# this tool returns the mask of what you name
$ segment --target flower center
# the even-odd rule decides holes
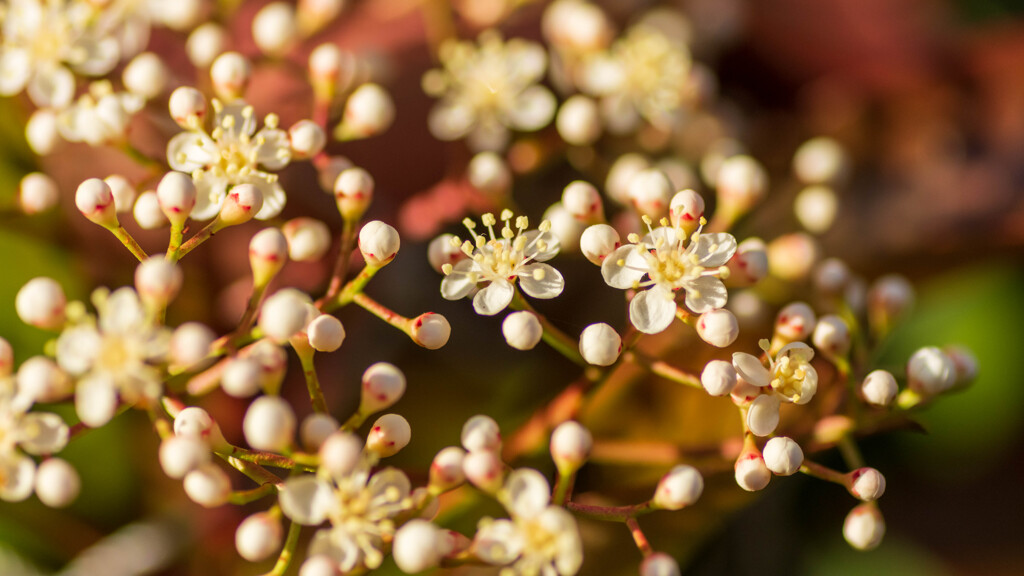
[[[785,356],[776,362],[773,368],[772,373],[773,378],[770,383],[772,388],[779,393],[795,401],[799,400],[803,389],[804,380],[807,374],[807,367],[808,363],[802,360]]]
[[[131,352],[130,343],[125,339],[117,336],[109,335],[105,335],[102,342],[100,352],[97,358],[96,365],[101,371],[112,373],[121,372],[131,357]]]

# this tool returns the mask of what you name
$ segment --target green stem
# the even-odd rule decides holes
[[[297,344],[293,341],[293,346],[300,360],[307,386],[308,391],[313,409],[319,413],[328,413],[327,405],[320,385],[315,366],[314,359],[314,349],[306,343],[301,343]]]
[[[324,300],[328,301],[334,298],[342,288],[348,269],[349,264],[354,246],[356,226],[358,222],[348,219],[344,219],[340,242],[340,250],[336,261],[335,266]]]
[[[241,472],[254,481],[261,485],[266,484],[272,484],[280,488],[283,484],[282,480],[262,467],[261,465],[243,460],[234,456],[218,453],[218,455],[234,468]]]
[[[210,238],[215,234],[220,231],[221,227],[219,218],[215,218],[212,222],[182,244],[177,254],[178,259],[182,258]]]
[[[297,523],[293,522],[290,526],[284,545],[277,561],[272,570],[263,576],[282,576],[288,569],[295,554],[298,543],[301,530],[301,525]]]
[[[183,240],[185,226],[185,222],[179,223],[172,223],[170,233],[169,241],[166,256],[167,260],[174,262],[178,261],[180,257],[180,250]]]
[[[648,369],[651,373],[676,383],[703,390],[703,386],[699,377],[695,375],[685,372],[680,369],[673,366],[664,361],[651,361],[635,352],[631,355],[631,359],[638,364]]]
[[[404,333],[412,338],[412,320],[394,312],[385,306],[380,304],[364,293],[362,292],[353,295],[352,299],[355,303]]]
[[[276,485],[272,484],[265,484],[256,488],[248,490],[233,491],[230,495],[228,501],[233,504],[242,505],[250,503],[271,495],[276,494],[278,490]]]
[[[800,469],[802,473],[819,479],[838,484],[849,488],[848,475],[831,469],[815,462],[805,459]]]
[[[839,439],[837,446],[847,466],[851,471],[865,466],[864,460],[857,445],[852,435],[848,434]]]
[[[302,468],[315,469],[316,465],[310,465],[307,463],[300,463],[298,458],[291,458],[271,453],[253,450],[250,450],[235,446],[231,446],[230,451],[220,456],[227,458],[233,458],[237,460],[262,466],[268,466],[281,469],[289,469]]]
[[[361,293],[367,284],[381,268],[367,264],[354,279],[348,282],[344,287],[336,296],[329,298],[325,297],[318,301],[317,306],[323,313],[328,313],[345,306],[351,303],[357,294]]]
[[[149,257],[146,253],[128,231],[121,226],[116,227],[118,228],[108,228],[122,244],[141,262]]]
[[[555,505],[560,506],[564,506],[574,485],[576,470],[569,471],[568,473],[563,473],[562,469],[558,471],[554,493],[552,500]]]
[[[591,367],[579,352],[579,342],[566,334],[553,325],[545,316],[537,312],[521,295],[517,287],[514,287],[514,295],[509,307],[515,310],[521,310],[531,312],[539,321],[543,329],[542,339],[551,347],[573,362],[585,368]]]

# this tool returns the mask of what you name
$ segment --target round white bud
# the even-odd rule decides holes
[[[396,229],[389,225],[378,220],[367,222],[361,229],[358,236],[358,247],[367,265],[382,267],[391,261],[396,255],[400,247],[400,238]]]
[[[670,202],[669,213],[670,220],[673,226],[692,232],[698,227],[701,219],[704,215],[705,211],[705,201],[698,193],[691,189],[687,189],[679,192],[674,195]]]
[[[283,2],[273,2],[262,7],[255,16],[252,23],[252,29],[253,39],[257,46],[263,53],[273,56],[283,56],[298,38],[298,29],[295,9],[293,5]]]
[[[231,492],[230,477],[218,466],[212,462],[207,462],[186,475],[183,482],[184,490],[190,499],[204,507],[209,508],[217,507],[227,503]]]
[[[360,463],[363,451],[363,441],[351,432],[337,430],[324,440],[319,449],[321,464],[334,478],[343,478],[353,471]]]
[[[650,167],[650,162],[640,154],[630,153],[619,157],[610,168],[606,180],[605,189],[610,198],[623,205],[628,205],[631,201],[630,191],[631,183],[635,175]]]
[[[288,243],[288,252],[290,259],[294,261],[311,262],[319,261],[326,253],[330,247],[332,240],[330,231],[326,224],[316,218],[300,217],[288,221],[281,229]]]
[[[667,215],[672,195],[672,186],[667,176],[660,169],[652,168],[639,171],[630,179],[628,187],[628,195],[637,212],[642,215],[646,215],[655,220]]]
[[[503,477],[504,464],[496,453],[491,451],[469,451],[463,460],[463,471],[466,479],[473,485],[487,493],[494,493],[501,488]]]
[[[178,0],[174,2],[163,2],[151,4],[149,9],[153,11],[154,18],[169,28],[180,31],[192,28],[202,19],[206,12],[206,5],[204,0]]]
[[[461,432],[461,443],[468,452],[491,451],[495,452],[500,450],[501,444],[500,430],[497,422],[487,415],[477,415],[470,418],[464,425]]]
[[[757,283],[768,274],[769,264],[766,245],[760,238],[748,238],[739,244],[736,251],[727,263],[730,272],[725,284],[730,287],[746,287]]]
[[[394,365],[384,362],[379,362],[366,369],[362,376],[362,393],[359,410],[363,414],[371,414],[391,407],[403,396],[406,389],[406,378],[402,371]]]
[[[680,570],[677,562],[670,556],[664,553],[657,552],[647,556],[642,563],[640,569],[640,576],[680,576]]]
[[[730,394],[737,384],[738,375],[735,369],[731,363],[723,360],[713,360],[708,362],[701,374],[701,383],[705,390],[712,396],[725,396]]]
[[[518,311],[507,315],[502,324],[502,332],[508,345],[519,350],[529,350],[535,347],[540,341],[543,335],[543,327],[535,314],[528,311]]]
[[[702,314],[697,321],[696,330],[701,339],[707,343],[720,348],[729,347],[738,337],[739,329],[738,322],[733,313],[725,309],[715,309]]]
[[[284,377],[287,367],[288,356],[283,348],[269,339],[264,338],[258,341],[245,351],[245,356],[256,360],[261,365],[261,385],[263,389],[268,390],[278,389]]]
[[[307,325],[306,331],[310,345],[316,350],[322,352],[332,352],[338,349],[342,344],[346,335],[343,325],[337,318],[329,314],[322,314]]]
[[[552,458],[560,471],[574,471],[581,467],[588,459],[593,443],[593,437],[587,429],[576,421],[566,421],[556,427],[552,434],[549,447]]]
[[[153,256],[141,262],[136,268],[135,275],[135,285],[139,295],[143,300],[159,307],[164,307],[178,294],[183,282],[183,274],[179,266],[161,256]]]
[[[877,506],[872,503],[865,503],[857,506],[848,514],[844,522],[843,531],[844,537],[850,545],[856,549],[864,551],[874,549],[882,542],[886,529],[884,520]]]
[[[250,405],[243,420],[243,432],[247,442],[253,449],[279,452],[285,449],[291,444],[295,434],[296,424],[296,416],[290,404],[279,396],[260,396]]]
[[[770,435],[775,430],[778,425],[780,418],[779,410],[780,406],[780,399],[774,394],[762,394],[753,400],[750,405],[747,416],[747,425],[750,432],[757,436],[762,437]]]
[[[793,159],[793,169],[798,179],[805,183],[813,184],[833,182],[842,177],[846,171],[848,159],[841,145],[833,139],[828,137],[817,137],[803,143],[797,150]]]
[[[834,315],[827,315],[819,318],[814,330],[811,340],[817,349],[827,356],[832,358],[845,356],[850,349],[852,342],[849,328],[847,324],[841,317]]]
[[[591,3],[574,0],[559,0],[550,4],[544,13],[541,23],[543,34],[551,43],[562,49],[585,53],[605,48],[614,36],[613,27],[608,17],[600,7]]]
[[[677,465],[661,478],[651,503],[656,507],[668,510],[677,510],[695,503],[701,495],[704,487],[703,477],[696,468],[688,465]]]
[[[117,213],[122,213],[130,212],[136,200],[137,192],[135,188],[132,184],[126,177],[119,175],[111,175],[104,179],[104,180],[110,188],[113,196]]]
[[[236,398],[245,398],[252,397],[262,389],[262,367],[257,359],[237,357],[230,360],[226,365],[221,375],[221,388],[229,395]]]
[[[430,469],[429,482],[431,487],[443,492],[461,485],[466,480],[463,468],[463,462],[467,454],[462,448],[451,446],[439,451],[433,459]]]
[[[167,69],[160,57],[151,52],[143,52],[131,60],[124,70],[122,76],[124,86],[129,91],[146,99],[153,99],[162,93],[166,85],[168,74]]]
[[[190,62],[197,68],[208,68],[216,58],[225,51],[228,43],[227,33],[222,26],[213,22],[208,22],[201,25],[191,32],[187,39],[185,49]]]
[[[237,529],[235,535],[235,543],[236,549],[241,557],[250,562],[259,562],[270,557],[278,551],[282,544],[283,531],[280,520],[274,515],[264,512],[258,512],[244,519]]]
[[[872,405],[882,407],[888,406],[895,398],[898,392],[898,385],[895,378],[890,372],[883,370],[875,370],[866,376],[861,386],[861,391],[866,402]]]
[[[768,186],[768,177],[766,172],[758,161],[748,155],[737,155],[726,159],[718,169],[715,181],[720,202],[727,204],[734,210],[745,212],[761,201],[766,193]]]
[[[411,438],[411,427],[405,418],[396,414],[387,414],[377,419],[368,435],[365,448],[381,457],[392,456],[408,445]]]
[[[16,375],[17,388],[20,393],[32,398],[34,402],[51,402],[63,399],[72,392],[70,380],[54,361],[44,356],[34,356],[23,362],[19,368]]]
[[[769,270],[772,275],[780,279],[790,282],[796,282],[804,279],[808,276],[820,257],[820,248],[814,239],[805,233],[791,233],[779,237],[769,243],[767,250]]]
[[[876,469],[868,467],[864,467],[850,472],[850,484],[849,491],[855,497],[865,502],[871,502],[877,500],[884,494],[886,486],[885,477]]]
[[[52,508],[61,508],[67,506],[77,498],[81,487],[81,480],[76,470],[65,460],[58,458],[50,457],[43,461],[36,470],[34,483],[36,494],[42,503]]]
[[[410,330],[413,341],[417,344],[425,348],[432,350],[439,349],[446,345],[450,337],[451,331],[451,326],[446,317],[440,314],[432,312],[426,312],[417,317],[412,323]]]
[[[567,99],[558,111],[555,122],[558,133],[569,145],[584,146],[592,144],[600,137],[602,129],[600,114],[597,103],[590,97],[577,94]]]
[[[580,239],[580,247],[581,251],[588,260],[594,264],[600,266],[606,256],[620,246],[620,237],[617,231],[609,225],[605,224],[595,224],[585,229]]]
[[[969,349],[963,346],[954,345],[945,347],[943,351],[953,362],[956,372],[956,386],[963,386],[969,384],[977,377],[979,370],[979,365],[976,355]]]
[[[419,519],[413,519],[404,524],[395,534],[392,552],[394,560],[399,569],[408,574],[415,574],[437,566],[446,552],[446,540],[440,528],[427,520]]]
[[[173,428],[176,435],[192,437],[201,439],[209,437],[214,428],[215,424],[212,418],[207,411],[199,407],[186,407],[176,415]]]
[[[14,362],[13,349],[9,342],[0,336],[0,377],[8,376],[12,373]]]
[[[266,336],[278,343],[285,343],[293,336],[305,328],[307,323],[309,298],[303,293],[295,289],[287,288],[278,291],[266,299],[262,306],[259,317],[258,325]]]
[[[158,456],[161,467],[167,476],[174,479],[180,479],[190,472],[211,460],[211,450],[208,444],[199,438],[191,436],[181,436],[175,435],[164,439],[160,444]]]
[[[250,241],[249,248],[249,259],[255,286],[266,286],[270,281],[281,269],[287,261],[289,248],[287,240],[283,233],[277,228],[270,227],[262,230],[255,234]]]
[[[848,266],[841,260],[837,258],[829,258],[824,260],[815,268],[812,278],[815,288],[823,294],[832,295],[841,295],[851,279],[852,275]]]
[[[838,212],[838,199],[835,192],[831,188],[819,185],[817,186],[810,186],[802,190],[797,196],[794,203],[794,212],[801,225],[810,232],[819,235],[828,231],[834,222]]]
[[[494,196],[501,196],[506,194],[510,189],[512,182],[512,173],[507,163],[498,154],[488,151],[476,153],[470,161],[467,167],[467,177],[471,185],[486,194]]]
[[[333,188],[338,208],[343,219],[355,222],[359,220],[372,202],[375,184],[373,178],[366,170],[356,167],[351,167],[341,171],[336,178]]]
[[[307,119],[303,119],[294,124],[288,131],[290,143],[294,159],[304,159],[313,157],[320,153],[324,148],[327,142],[326,135],[321,127],[316,123]]]
[[[101,226],[108,228],[117,228],[119,225],[116,213],[116,207],[111,189],[106,182],[97,178],[90,178],[81,183],[76,191],[75,202],[78,209],[87,219]]]
[[[619,354],[622,350],[622,339],[616,330],[603,322],[585,327],[580,335],[580,355],[589,363],[598,366],[611,366],[619,358]]]
[[[339,430],[340,425],[336,419],[329,414],[323,413],[315,412],[304,418],[300,426],[300,437],[303,447],[310,452],[316,452],[333,433]]]
[[[27,214],[35,214],[45,212],[57,205],[59,201],[59,192],[56,182],[49,176],[40,172],[33,172],[24,176],[20,182],[18,198],[21,209]]]
[[[231,101],[241,97],[245,91],[251,76],[252,70],[251,64],[244,56],[237,52],[227,52],[220,55],[213,61],[210,72],[213,88],[218,97]]]
[[[456,237],[452,234],[445,233],[435,238],[428,244],[428,260],[432,268],[439,273],[443,273],[443,268],[445,264],[449,264],[453,265],[467,257],[458,244],[452,245],[452,239]]]
[[[342,51],[335,44],[329,43],[324,43],[319,45],[311,51],[308,62],[308,66],[311,78],[316,83],[324,83],[330,85],[332,89],[339,79],[344,59]]]
[[[56,330],[63,326],[65,319],[66,297],[62,287],[55,280],[45,277],[38,277],[29,281],[18,291],[15,301],[15,309],[20,319],[27,324],[48,330]]]
[[[177,171],[171,171],[166,174],[157,185],[156,193],[160,206],[166,218],[173,224],[182,225],[187,220],[195,205],[197,197],[197,191],[191,176]]]
[[[240,184],[232,187],[225,197],[220,211],[217,218],[223,226],[230,226],[239,225],[249,221],[263,209],[263,195],[259,188],[251,184]]]
[[[576,252],[579,248],[579,241],[587,225],[573,216],[559,201],[547,208],[542,216],[542,220],[548,221],[550,225],[550,232],[558,239],[562,253]]]
[[[938,394],[950,389],[956,383],[956,369],[951,359],[937,347],[926,347],[918,350],[910,357],[907,367],[908,384],[909,388],[925,396],[930,396]]]
[[[575,180],[565,187],[562,196],[562,204],[569,213],[579,220],[586,222],[599,222],[604,219],[602,198],[596,188],[590,183],[580,180]]]
[[[735,463],[734,471],[737,484],[743,489],[747,491],[758,491],[764,489],[770,481],[772,472],[768,469],[764,460],[760,453],[754,451],[752,452],[744,452]]]
[[[58,125],[57,115],[55,111],[48,109],[38,109],[30,117],[25,128],[25,136],[30,148],[37,154],[43,156],[51,153],[61,141]]]
[[[163,227],[168,225],[169,221],[160,206],[159,199],[155,191],[149,190],[139,195],[134,205],[133,212],[133,217],[140,228],[147,230],[151,230]]]
[[[188,86],[183,86],[174,90],[170,95],[168,105],[170,115],[180,127],[187,128],[195,124],[205,116],[207,103],[205,98],[201,92],[195,88]]]
[[[776,318],[774,334],[787,342],[806,340],[814,331],[816,324],[816,316],[812,308],[804,302],[793,302],[782,308]]]
[[[361,85],[353,91],[346,102],[345,107],[342,126],[345,132],[356,137],[370,137],[381,133],[389,128],[393,122],[395,114],[394,102],[388,92],[378,84],[367,83]]]
[[[903,276],[896,274],[890,274],[877,279],[872,285],[868,294],[868,299],[870,318],[875,324],[888,323],[902,316],[914,305],[914,290],[910,282]]]
[[[326,554],[316,554],[308,557],[302,564],[299,572],[299,576],[339,576],[338,563],[334,558]]]
[[[803,464],[804,456],[803,451],[797,443],[788,437],[774,437],[765,444],[763,451],[763,458],[766,466],[775,474],[781,476],[789,476],[795,474]]]
[[[172,334],[169,349],[170,357],[174,365],[185,368],[196,366],[208,359],[212,345],[216,337],[215,333],[207,326],[198,322],[187,322],[176,328]]]

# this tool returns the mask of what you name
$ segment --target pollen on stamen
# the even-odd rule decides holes
[[[644,223],[650,227],[652,223],[652,219],[647,215],[643,215],[641,218]]]
[[[461,244],[463,243],[461,239],[457,236],[452,236],[449,240],[450,245],[454,248],[458,248],[463,245]]]
[[[279,117],[275,114],[271,113],[266,116],[264,122],[265,126],[271,129],[276,129],[279,125]]]
[[[482,216],[482,223],[486,226],[492,226],[496,223],[496,219],[492,213],[487,213]]]
[[[731,273],[730,269],[726,266],[720,266],[718,269],[718,276],[723,280],[727,280]]]
[[[546,252],[548,250],[548,246],[546,242],[542,241],[537,241],[537,246],[538,250],[542,252]]]
[[[520,230],[526,230],[529,226],[529,222],[528,217],[524,216],[520,216],[516,218],[516,228]]]
[[[636,233],[630,233],[627,237],[627,238],[630,243],[637,244],[640,242],[640,238],[638,234]]]
[[[503,209],[500,215],[501,221],[507,222],[511,220],[514,215],[512,211],[508,209]]]
[[[515,233],[506,225],[501,231],[501,235],[504,239],[509,240],[515,237]]]
[[[705,217],[701,216],[699,220],[699,222],[700,226],[704,226],[707,225],[707,221]]]
[[[477,223],[468,217],[463,219],[463,225],[468,229],[471,231],[475,229],[477,224],[475,224]]]
[[[550,231],[552,226],[549,220],[543,220],[540,224],[538,229],[543,233],[546,233]]]
[[[546,273],[543,268],[538,268],[533,271],[532,277],[537,281],[541,281],[545,279]]]
[[[669,226],[670,223],[667,217],[662,217],[658,223],[662,226]]]
[[[758,341],[758,345],[760,349],[766,352],[770,349],[770,341],[767,339],[761,339]]]
[[[442,271],[446,276],[451,274],[453,270],[453,265],[449,263],[446,263],[442,265]]]
[[[625,260],[623,259],[619,259],[616,261],[616,265],[619,267],[625,267]]]

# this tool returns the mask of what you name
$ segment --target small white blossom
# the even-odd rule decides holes
[[[61,417],[55,414],[29,411],[34,399],[32,394],[22,390],[9,375],[0,380],[0,499],[7,501],[21,501],[31,495],[37,465],[26,453],[36,455],[52,454],[61,451],[68,441],[69,431]]]
[[[817,390],[818,374],[810,362],[814,355],[813,349],[800,341],[784,346],[774,358],[769,358],[770,367],[766,369],[759,358],[746,353],[738,352],[733,354],[733,364],[740,377],[755,386],[762,388],[770,386],[782,399],[798,404],[805,404],[811,400]]]

